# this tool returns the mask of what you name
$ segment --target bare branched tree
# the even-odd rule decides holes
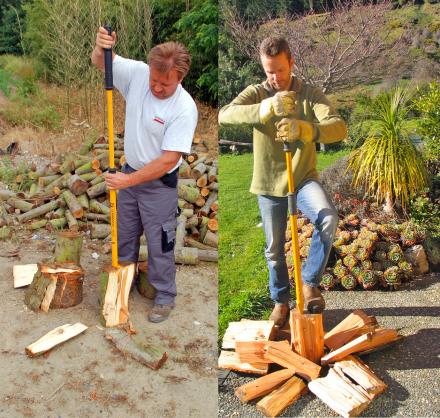
[[[223,16],[226,29],[230,34],[237,50],[254,60],[259,61],[258,46],[262,39],[268,36],[283,36],[288,40],[295,58],[295,73],[305,81],[321,87],[325,93],[363,83],[368,83],[382,77],[399,64],[404,43],[401,38],[388,40],[386,28],[386,16],[391,9],[391,0],[386,0],[374,3],[356,0],[350,0],[343,2],[338,2],[332,10],[326,13],[269,20],[259,25],[252,26],[239,17],[232,8],[223,5]]]

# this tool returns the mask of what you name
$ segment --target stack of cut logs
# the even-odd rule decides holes
[[[289,329],[277,330],[272,321],[256,321],[244,320],[230,323],[223,339],[222,350],[219,359],[219,368],[255,374],[262,376],[237,388],[235,393],[243,404],[261,397],[255,406],[267,416],[275,417],[309,390],[336,412],[345,417],[357,416],[381,393],[386,389],[387,385],[378,378],[369,367],[353,354],[361,355],[402,338],[395,330],[380,328],[374,316],[369,316],[361,310],[356,310],[330,331],[316,338],[321,338],[328,352],[315,362],[298,354],[293,348],[299,341],[286,341],[290,338]]]
[[[105,173],[108,168],[108,144],[103,136],[84,145],[79,152],[66,155],[59,162],[50,164],[40,169],[33,168],[17,177],[21,191],[14,191],[10,189],[0,190],[0,238],[10,236],[14,219],[21,224],[27,224],[31,230],[37,230],[44,227],[50,230],[61,230],[67,227],[70,231],[89,230],[91,239],[107,239],[110,234],[110,211],[106,184],[104,180]],[[199,261],[217,261],[218,226],[217,217],[218,208],[217,161],[195,154],[190,154],[184,160],[179,170],[178,193],[181,213],[179,217],[176,244],[176,263],[195,264]],[[122,140],[117,140],[115,146],[115,163],[118,168],[124,163],[123,144]],[[141,249],[140,261],[146,259],[146,244]]]

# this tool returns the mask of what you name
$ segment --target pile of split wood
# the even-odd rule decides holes
[[[303,341],[290,341],[290,335],[297,335],[290,329],[277,330],[271,321],[254,321],[246,320],[230,323],[223,340],[222,349],[219,359],[219,368],[260,375],[262,376],[236,389],[235,393],[243,404],[258,399],[255,407],[267,416],[278,416],[281,412],[309,390],[336,412],[345,417],[358,416],[388,386],[365,364],[357,357],[372,350],[403,338],[395,330],[380,328],[375,318],[360,310],[356,310],[330,331],[316,337],[322,341],[306,342],[324,348],[316,361],[300,356],[296,350]]]
[[[62,230],[67,227],[71,231],[88,230],[92,239],[110,239],[110,213],[107,189],[104,179],[108,166],[108,145],[104,136],[85,144],[78,152],[66,155],[59,160],[38,169],[34,166],[16,176],[9,189],[0,190],[0,239],[11,236],[13,224],[24,224],[32,230],[43,228],[51,230]],[[217,215],[218,209],[217,161],[194,153],[185,158],[179,170],[178,188],[180,215],[178,219],[178,229],[176,245],[176,263],[195,264],[201,261],[217,261],[218,229]],[[120,167],[125,161],[123,153],[123,142],[120,137],[115,144],[116,167]],[[141,262],[146,258],[146,245],[141,248]]]

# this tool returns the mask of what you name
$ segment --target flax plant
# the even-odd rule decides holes
[[[388,92],[383,93],[375,99],[366,125],[368,129],[365,140],[362,145],[350,154],[348,168],[353,170],[353,186],[364,188],[366,195],[375,198],[377,202],[385,202],[384,210],[392,213],[394,204],[398,201],[404,210],[410,202],[410,198],[425,187],[427,183],[427,175],[423,160],[411,141],[409,136],[414,127],[414,121],[408,118],[410,93],[408,89],[397,87]]]

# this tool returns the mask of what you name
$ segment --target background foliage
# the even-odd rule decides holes
[[[193,58],[191,71],[185,82],[185,86],[193,96],[206,103],[216,106],[217,96],[217,84],[218,6],[214,0],[123,0],[116,2],[105,0],[16,0],[10,1],[0,0],[0,54],[28,55],[41,65],[44,79],[71,88],[86,88],[83,104],[87,115],[94,99],[94,90],[100,86],[101,77],[91,65],[90,55],[93,48],[98,25],[110,22],[118,34],[116,50],[119,54],[134,59],[145,60],[149,50],[153,44],[171,40],[177,40],[183,42],[191,52]]]

